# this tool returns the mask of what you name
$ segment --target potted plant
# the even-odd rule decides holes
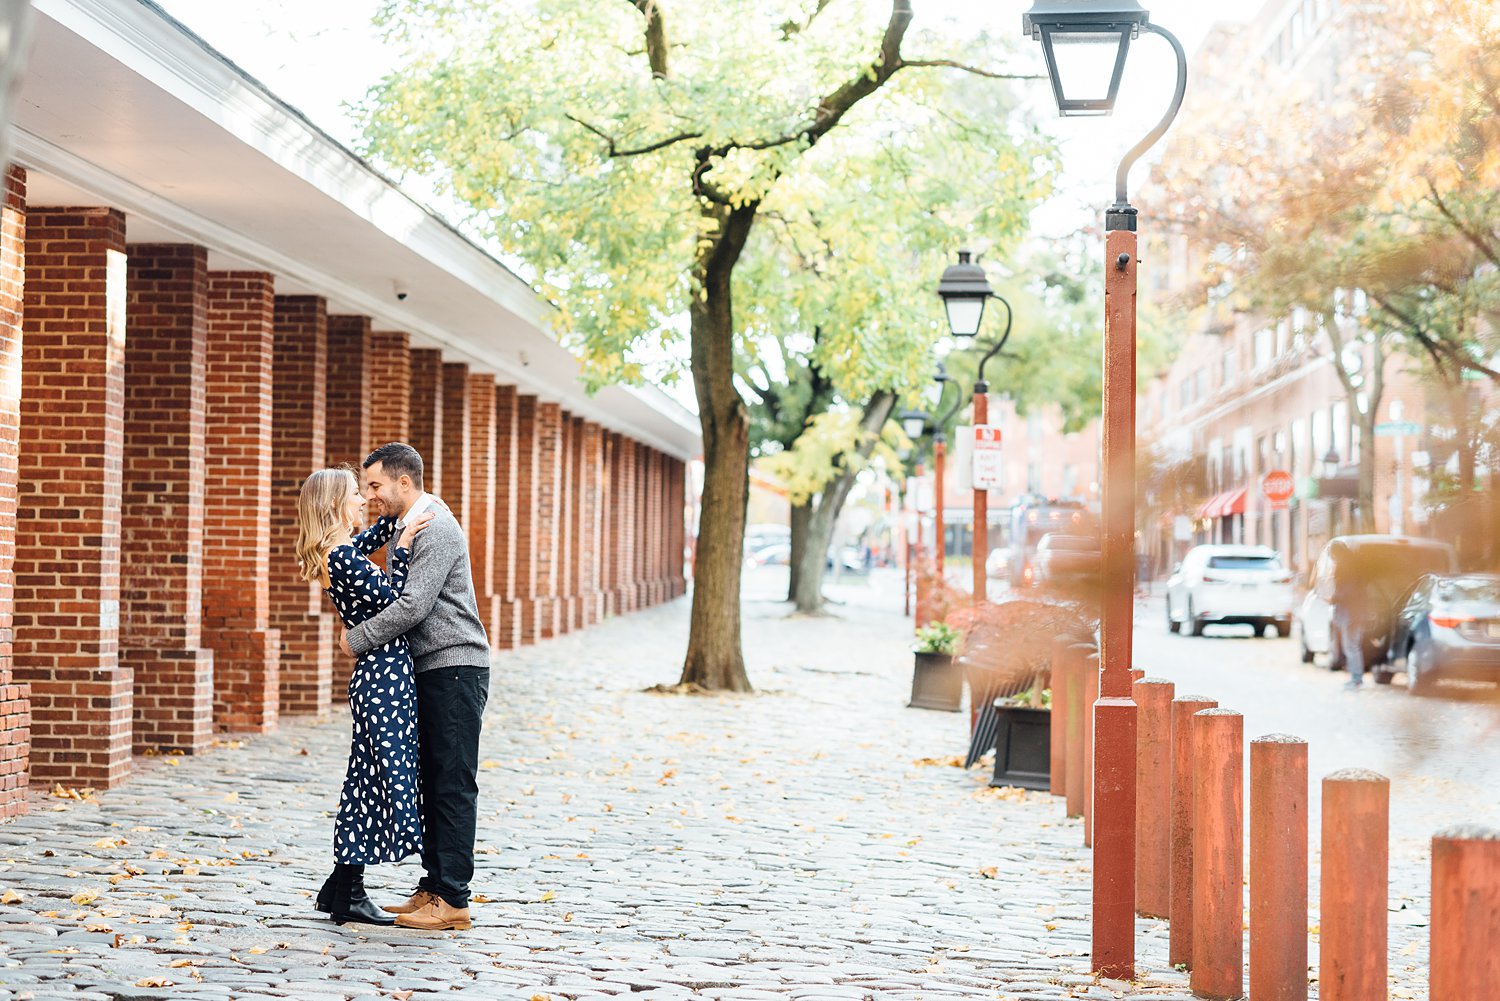
[[[971,722],[971,745],[967,761],[970,765],[991,749],[995,752],[994,773],[990,785],[1048,789],[1050,774],[1050,662],[1052,641],[1057,636],[1091,637],[1095,625],[1091,606],[1059,594],[1047,594],[978,605],[950,616],[961,628],[963,638],[957,658],[967,675],[974,712]]]
[[[963,691],[963,672],[954,662],[954,655],[961,637],[959,631],[943,621],[935,621],[916,630],[916,642],[913,648],[915,659],[910,707],[954,711],[960,711]]]

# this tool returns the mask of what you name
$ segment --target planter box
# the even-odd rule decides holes
[[[916,653],[910,707],[958,712],[961,708],[963,689],[963,672],[950,655],[931,653]]]
[[[993,787],[1008,786],[1037,790],[1048,790],[1050,786],[1050,743],[1051,709],[1034,709],[1025,707],[997,706],[995,710],[997,718],[994,773],[989,785]]]

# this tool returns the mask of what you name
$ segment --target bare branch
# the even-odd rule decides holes
[[[1458,219],[1429,176],[1423,176],[1430,193],[1430,199],[1445,219],[1492,264],[1500,265],[1500,257],[1488,240]]]
[[[664,22],[664,13],[662,7],[662,0],[628,0],[631,4],[643,14],[646,20],[646,49],[653,77],[659,79],[668,78],[668,53],[669,49]]]
[[[951,68],[975,75],[991,79],[1014,80],[1039,80],[1046,79],[1044,75],[1034,74],[1013,74],[997,72],[947,59],[931,59],[927,60],[903,60],[900,66],[913,68],[934,67]]]
[[[598,137],[606,142],[608,157],[619,158],[640,155],[660,150],[680,142],[701,138],[702,133],[681,133],[643,146],[624,149],[619,148],[617,140],[599,128],[569,113],[565,113],[566,118]]]
[[[787,41],[796,35],[807,30],[821,13],[831,4],[833,0],[818,0],[816,7],[807,17],[804,21],[788,20],[782,24],[782,41]]]

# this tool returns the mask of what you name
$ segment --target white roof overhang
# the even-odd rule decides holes
[[[697,418],[656,387],[611,386],[590,397],[579,380],[580,365],[549,331],[554,309],[506,266],[355,156],[153,4],[142,0],[35,0],[34,49],[14,108],[15,161],[27,168],[29,205],[109,205],[125,212],[130,242],[191,242],[208,248],[211,268],[264,270],[275,274],[278,293],[326,296],[331,312],[369,315],[377,328],[408,331],[414,345],[441,348],[447,360],[463,362],[684,460],[702,451]],[[398,284],[409,293],[404,301],[395,298]]]

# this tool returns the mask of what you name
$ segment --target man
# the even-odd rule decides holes
[[[1365,635],[1369,627],[1370,605],[1366,581],[1354,572],[1346,572],[1341,576],[1337,576],[1332,605],[1330,645],[1330,657],[1341,651],[1350,677],[1344,687],[1356,692],[1362,688],[1365,663]]]
[[[386,609],[347,632],[341,643],[345,653],[355,657],[404,634],[411,649],[416,677],[424,844],[422,863],[426,874],[407,902],[384,909],[397,915],[396,925],[425,930],[460,930],[469,928],[469,885],[473,875],[477,812],[478,745],[489,680],[489,645],[477,608],[466,538],[454,517],[423,488],[424,463],[417,450],[403,443],[389,443],[374,450],[364,462],[367,500],[380,502],[385,514],[397,517],[396,539],[409,519],[429,510],[436,516],[413,542],[404,592]]]

